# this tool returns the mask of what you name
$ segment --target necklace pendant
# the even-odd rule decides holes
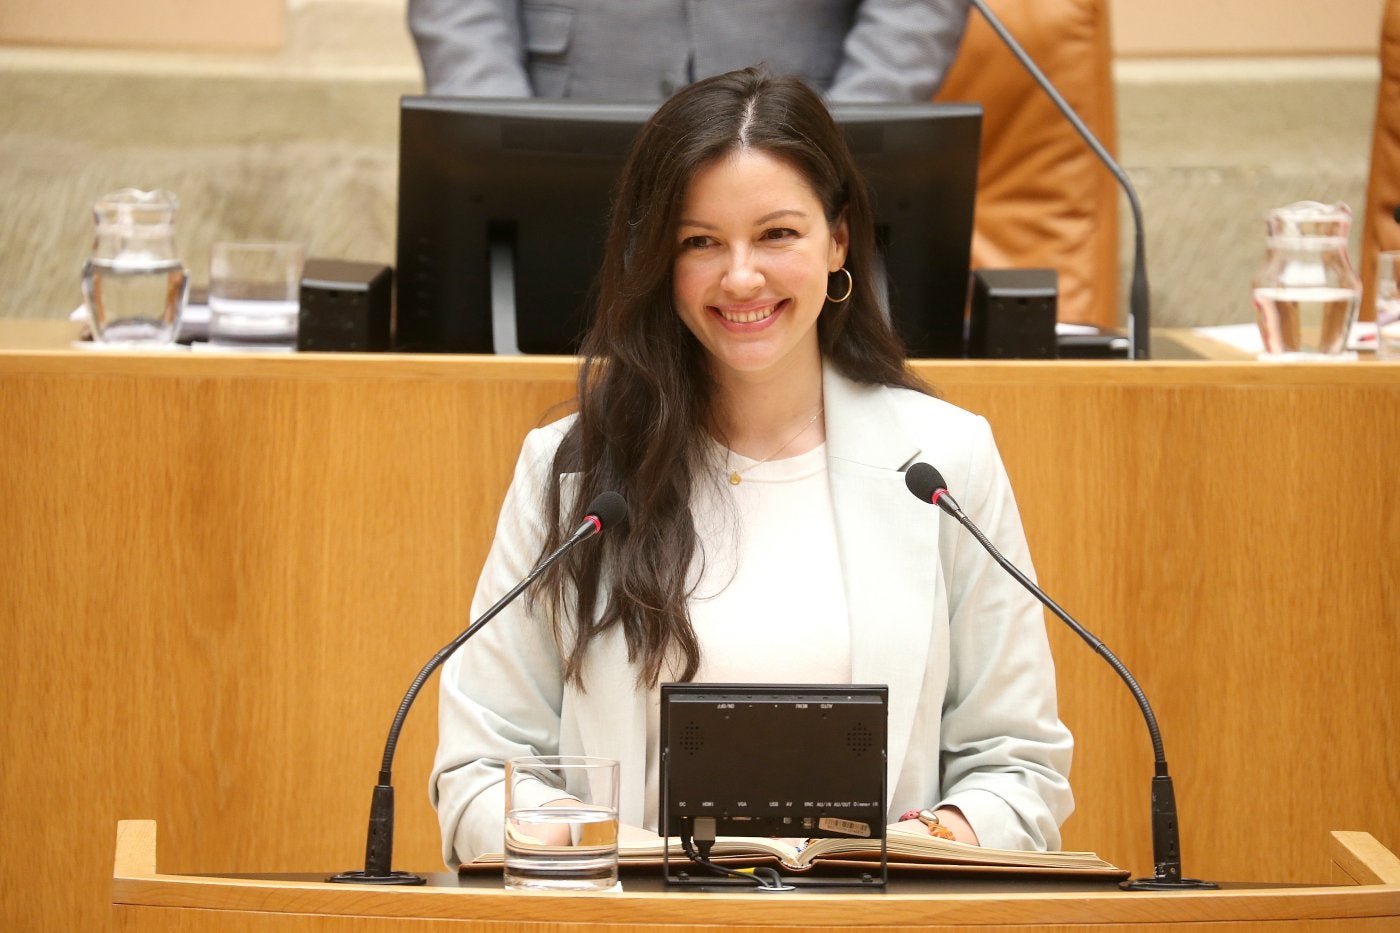
[[[729,476],[729,484],[736,486],[740,484],[742,480],[738,471],[732,471]]]

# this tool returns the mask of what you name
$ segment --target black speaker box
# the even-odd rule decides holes
[[[1052,269],[985,269],[975,271],[969,323],[968,356],[974,358],[1054,359],[1058,356],[1055,330],[1057,310],[1057,272]]]
[[[300,289],[300,304],[297,349],[305,351],[387,351],[390,347],[392,332],[392,271],[389,266],[373,263],[323,259],[308,259],[305,264]]]

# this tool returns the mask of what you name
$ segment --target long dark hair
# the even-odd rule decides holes
[[[577,417],[556,452],[546,510],[553,519],[545,553],[563,542],[579,517],[561,514],[559,474],[578,473],[577,504],[609,489],[622,493],[629,505],[628,528],[572,552],[543,579],[533,598],[551,609],[568,679],[580,684],[584,657],[594,635],[620,625],[643,687],[657,682],[669,658],[678,661],[681,680],[692,679],[701,655],[688,613],[688,578],[697,543],[689,502],[698,473],[712,454],[706,436],[713,387],[703,350],[673,308],[673,272],[679,216],[688,184],[700,168],[739,148],[760,150],[785,160],[804,177],[822,204],[829,225],[845,217],[850,237],[846,262],[854,287],[848,301],[826,303],[817,322],[823,360],[858,382],[922,388],[904,366],[904,349],[877,303],[874,282],[879,274],[868,189],[821,97],[796,78],[770,76],[760,69],[744,69],[697,82],[664,102],[633,143],[616,192],[592,321],[582,345]],[[846,286],[844,273],[831,280],[838,296]]]

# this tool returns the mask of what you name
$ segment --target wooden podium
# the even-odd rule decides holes
[[[1371,930],[1400,924],[1400,860],[1363,831],[1331,833],[1334,884],[1307,887],[1259,884],[1225,884],[1219,891],[1123,892],[1110,883],[1074,884],[923,880],[893,885],[887,892],[805,891],[776,894],[732,890],[705,892],[666,890],[653,879],[622,883],[645,890],[587,894],[518,893],[503,890],[495,876],[459,881],[450,874],[423,888],[336,885],[312,880],[159,874],[156,864],[156,822],[123,820],[118,826],[113,898],[116,929],[130,933],[219,933],[338,933],[344,931],[490,930],[494,933],[663,930],[706,931],[935,930],[1053,924],[1057,931],[1154,928],[1200,929],[1206,924],[1227,923],[1279,929]]]
[[[574,391],[574,360],[392,355],[124,354],[3,346],[10,328],[0,326],[0,622],[8,660],[0,734],[9,753],[0,773],[3,875],[63,883],[13,885],[0,899],[0,930],[108,930],[111,827],[127,816],[160,821],[162,863],[171,874],[343,870],[363,858],[366,809],[390,718],[421,664],[461,629],[524,431],[557,415]],[[988,417],[1011,476],[1042,586],[1123,658],[1153,701],[1176,782],[1185,868],[1192,877],[1327,883],[1326,828],[1365,829],[1395,852],[1400,843],[1400,723],[1399,578],[1383,557],[1399,539],[1400,363],[1317,364],[944,361],[916,366],[947,400]],[[1062,716],[1077,740],[1071,780],[1079,806],[1064,828],[1064,848],[1091,850],[1138,875],[1150,872],[1150,747],[1133,699],[1103,661],[1058,622],[1049,620]],[[441,866],[440,837],[425,789],[436,741],[434,677],[409,720],[395,759],[399,867],[422,871]],[[305,904],[428,903],[409,894],[326,892],[311,886]],[[887,896],[832,913],[853,925],[902,917]],[[383,921],[346,919],[338,929],[382,930]],[[488,895],[435,890],[457,906]],[[761,918],[771,908],[746,898],[742,914]]]

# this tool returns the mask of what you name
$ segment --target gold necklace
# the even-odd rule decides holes
[[[741,483],[743,474],[762,464],[767,462],[793,444],[821,415],[824,409],[824,404],[818,410],[802,427],[799,431],[790,438],[780,447],[761,459],[740,470],[731,469],[728,480],[730,484],[736,486]]]

